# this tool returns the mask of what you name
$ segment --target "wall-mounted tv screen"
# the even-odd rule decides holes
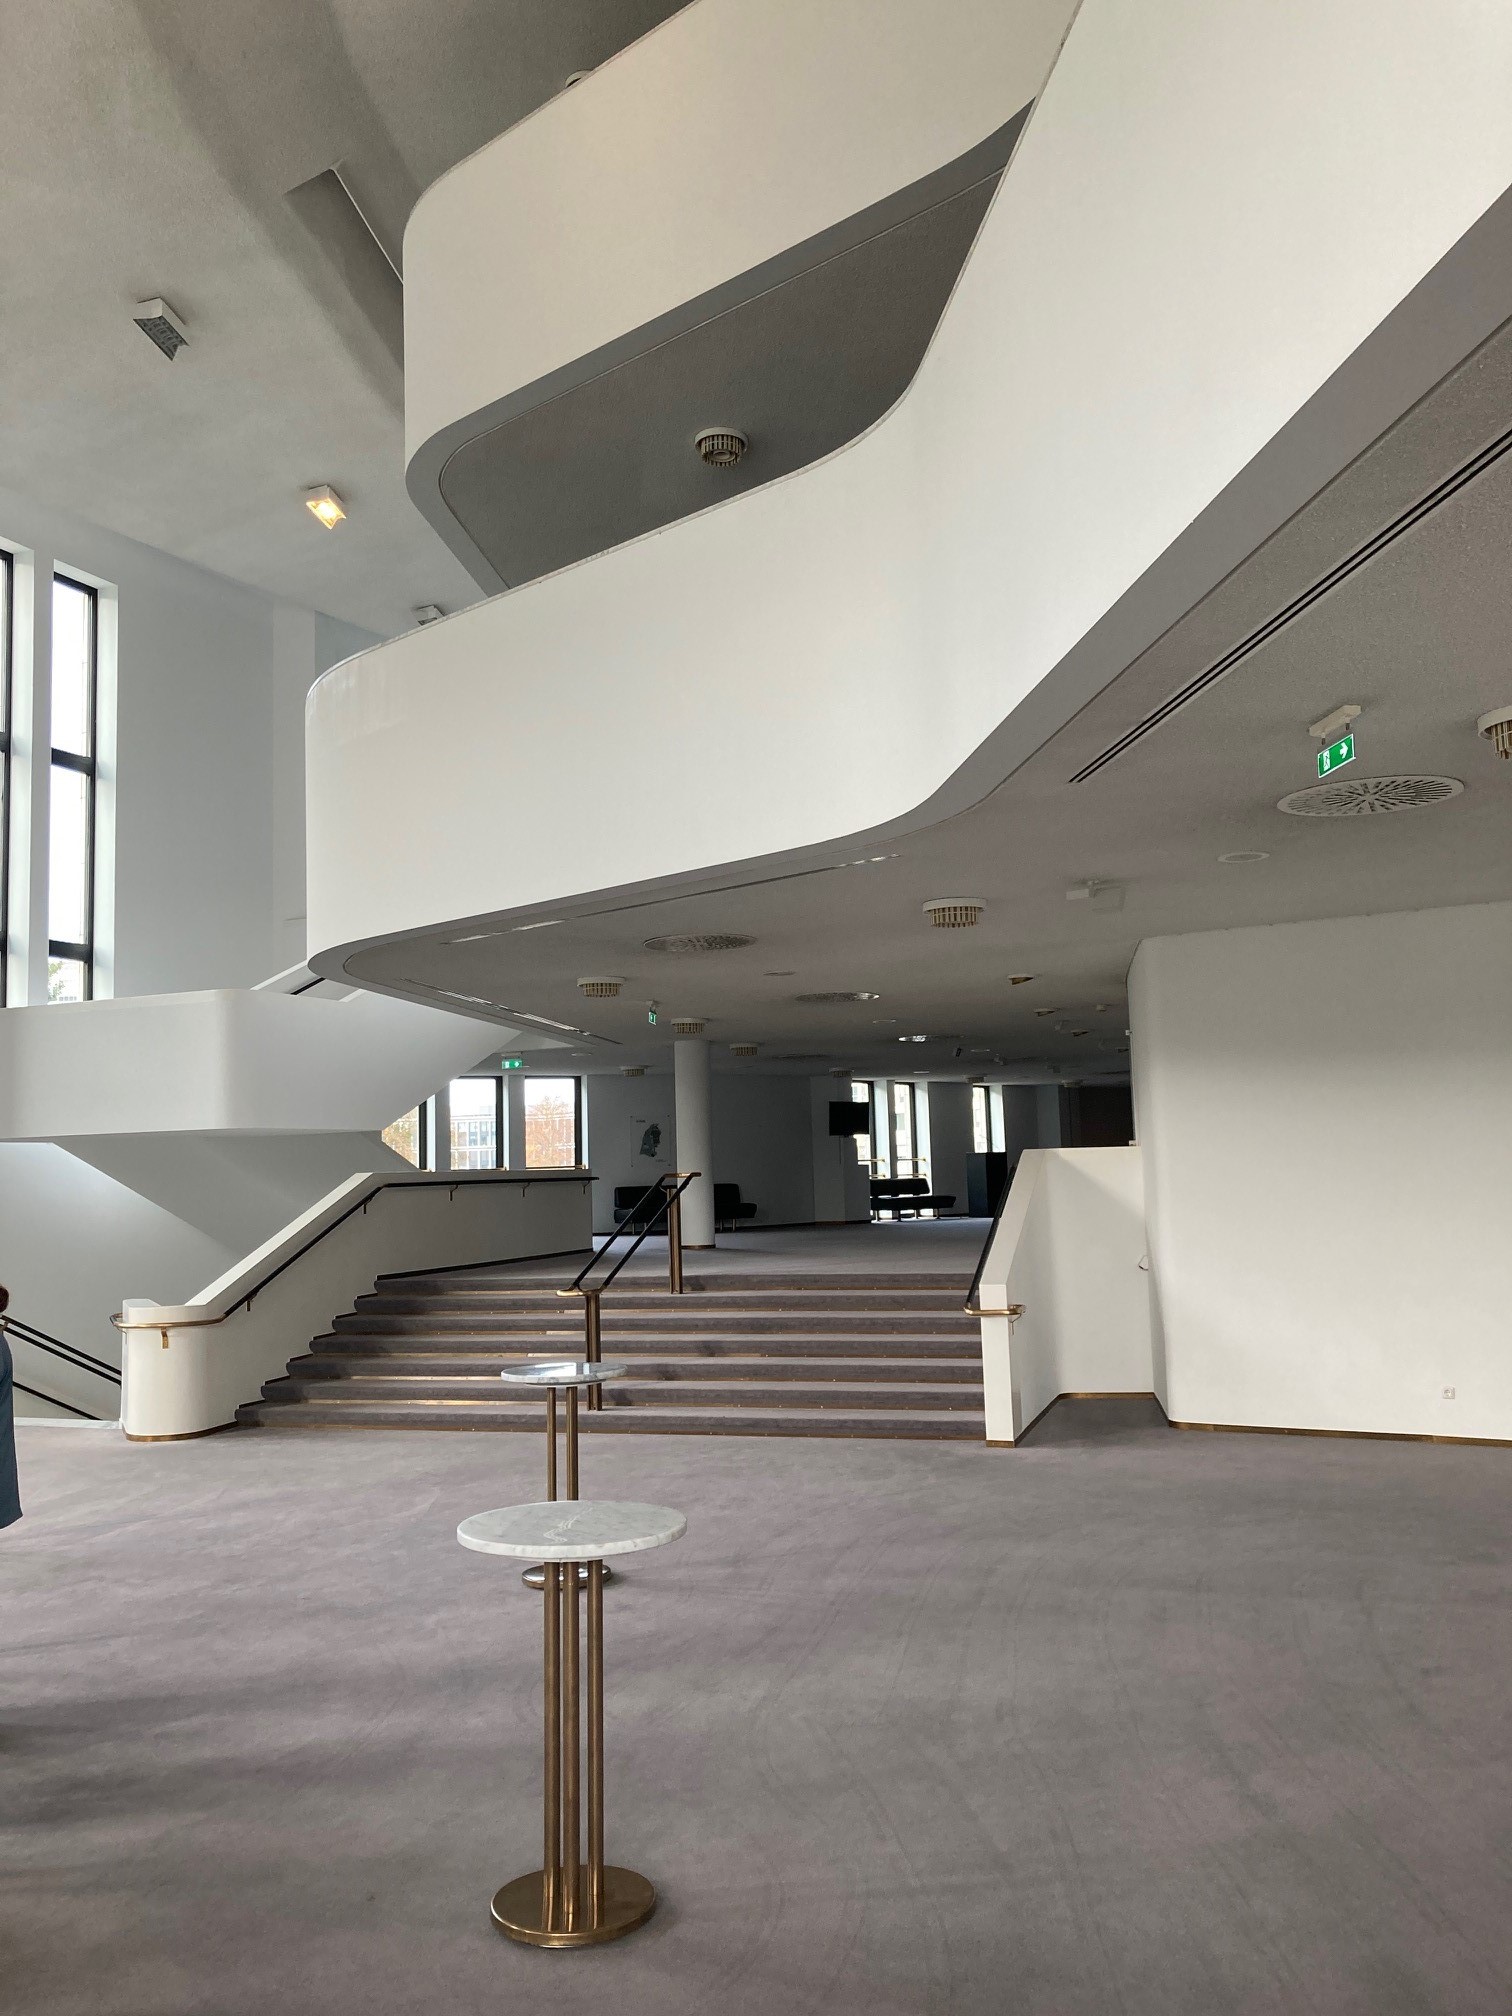
[[[834,1101],[829,1106],[829,1135],[834,1136],[850,1136],[868,1132],[870,1120],[868,1103],[864,1101]]]

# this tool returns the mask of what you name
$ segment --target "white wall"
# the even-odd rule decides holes
[[[37,561],[115,586],[116,663],[114,944],[110,990],[118,995],[253,983],[303,956],[303,706],[316,674],[373,640],[368,634],[287,604],[65,514],[0,489],[0,541],[36,554]],[[25,915],[13,883],[16,963],[25,958]],[[16,875],[25,871],[24,847],[12,847]],[[45,751],[45,712],[37,734]]]
[[[1512,905],[1494,904],[1146,940],[1130,971],[1131,1060],[1147,1187],[1151,1262],[1171,1418],[1202,1423],[1512,1438],[1512,1370],[1507,1303],[1507,1259],[1512,1211]]]
[[[843,1081],[732,1070],[710,1075],[716,1181],[738,1184],[746,1201],[757,1204],[757,1216],[745,1225],[813,1223],[816,1216],[827,1220],[866,1219],[865,1172],[845,1173],[836,1151],[851,1144],[834,1142],[827,1135],[828,1101],[849,1094]],[[612,1198],[615,1185],[647,1185],[677,1165],[671,1073],[649,1072],[638,1079],[598,1073],[584,1079],[589,1163],[598,1179],[594,1191],[594,1231],[601,1234],[612,1230]],[[640,1151],[648,1126],[662,1130],[658,1160],[649,1160]]]
[[[1021,1305],[1023,1313],[1010,1324],[1006,1317],[984,1316],[982,1324],[988,1441],[1013,1442],[1062,1394],[1150,1393],[1154,1388],[1147,1281],[1141,1266],[1145,1248],[1143,1180],[1139,1148],[1025,1150],[978,1284],[982,1309]]]

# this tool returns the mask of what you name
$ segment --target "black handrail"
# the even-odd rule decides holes
[[[667,1190],[665,1177],[647,1188],[627,1216],[633,1218],[647,1198],[659,1191],[663,1194],[663,1204],[646,1222],[639,1233],[606,1277],[596,1285],[595,1292],[602,1293],[612,1282],[661,1219],[668,1214],[674,1202],[680,1197],[699,1172],[693,1172],[684,1176],[674,1189]],[[582,1292],[582,1283],[619,1234],[612,1234],[605,1247],[594,1254],[568,1287],[557,1292],[563,1294]]]
[[[13,1389],[42,1400],[80,1418],[92,1421],[104,1418],[90,1414],[87,1410],[75,1406],[51,1394],[45,1393],[13,1378]]]
[[[1013,1186],[1013,1180],[1017,1173],[1017,1164],[1014,1170],[1006,1176],[992,1220],[990,1228],[975,1270],[965,1303],[965,1314],[983,1314],[977,1305],[977,1296],[985,1266]]]
[[[21,1319],[7,1315],[0,1319],[0,1324],[7,1332],[80,1370],[88,1371],[119,1386],[122,1382],[120,1370],[76,1347],[39,1330]],[[33,1397],[51,1398],[50,1394]]]

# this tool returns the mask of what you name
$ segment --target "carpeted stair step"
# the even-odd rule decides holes
[[[632,1361],[635,1381],[710,1381],[711,1374],[721,1381],[754,1380],[780,1382],[820,1379],[842,1383],[889,1383],[981,1386],[980,1355],[935,1360],[912,1357],[887,1358],[823,1354],[787,1357],[733,1352],[715,1358],[695,1353],[647,1355]],[[345,1352],[313,1353],[289,1361],[288,1376],[302,1381],[353,1380],[373,1377],[427,1379],[471,1378],[496,1381],[504,1366],[529,1362],[518,1354],[492,1351],[460,1352],[451,1349],[421,1354],[392,1353],[363,1356]]]
[[[890,1439],[943,1439],[980,1442],[983,1431],[981,1412],[969,1409],[885,1409],[728,1407],[722,1403],[718,1409],[676,1406],[615,1408],[582,1416],[583,1433],[662,1433],[878,1437]],[[422,1428],[541,1434],[540,1408],[428,1401],[288,1404],[263,1400],[238,1409],[238,1422],[265,1430],[349,1427],[400,1429]]]
[[[624,1379],[604,1387],[604,1409],[648,1406],[725,1406],[875,1408],[982,1409],[982,1386],[816,1381],[773,1382],[647,1381]],[[538,1427],[544,1418],[540,1393],[509,1393],[497,1378],[485,1375],[406,1381],[370,1373],[335,1382],[294,1376],[266,1384],[262,1394],[270,1404],[351,1406],[385,1402],[406,1405],[442,1402],[489,1408],[527,1408]]]

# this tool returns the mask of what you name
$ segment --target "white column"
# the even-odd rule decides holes
[[[511,1170],[525,1168],[525,1076],[522,1071],[504,1073],[506,1108],[505,1166]]]
[[[702,1172],[682,1195],[682,1226],[684,1242],[688,1247],[710,1248],[715,1244],[713,1201],[713,1170],[710,1101],[710,1056],[708,1040],[701,1038],[677,1039],[674,1047],[675,1138],[678,1170]]]
[[[431,1168],[440,1174],[451,1171],[451,1120],[450,1081],[433,1094],[431,1105],[432,1140],[431,1145]]]

